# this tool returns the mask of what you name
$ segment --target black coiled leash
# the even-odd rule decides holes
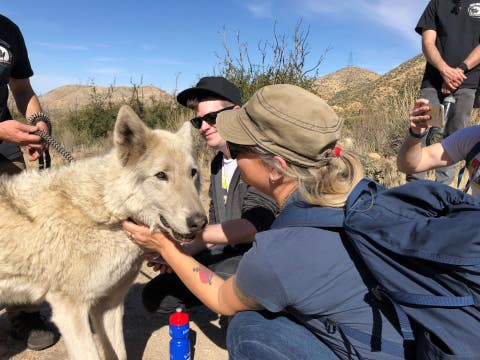
[[[40,121],[46,122],[48,129],[48,133],[42,130],[38,130],[32,133],[41,137],[48,143],[56,149],[64,158],[70,162],[75,161],[71,154],[62,147],[51,135],[51,123],[49,119],[43,112],[38,112],[33,114],[28,117],[27,122],[30,125],[36,125]],[[48,148],[39,156],[39,171],[51,167],[51,159],[50,154]]]

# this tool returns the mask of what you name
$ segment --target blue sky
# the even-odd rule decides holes
[[[309,29],[308,44],[310,53],[307,58],[312,64],[330,47],[319,69],[321,75],[328,74],[350,64],[383,74],[421,52],[420,37],[413,29],[429,0],[295,0],[225,0],[221,1],[121,0],[45,1],[15,0],[2,3],[2,13],[16,23],[22,30],[35,74],[31,80],[37,94],[43,94],[59,86],[71,84],[122,85],[153,85],[169,92],[180,91],[196,83],[199,77],[218,72],[220,58],[224,55],[224,33],[229,49],[236,50],[236,32],[255,60],[258,42],[273,40],[273,29],[276,22],[277,33],[292,36],[297,22],[302,18],[303,30]]]

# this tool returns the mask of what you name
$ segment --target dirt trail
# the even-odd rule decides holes
[[[142,270],[127,295],[125,308],[124,325],[124,333],[128,357],[129,360],[158,360],[169,359],[169,352],[168,315],[150,314],[144,309],[141,303],[141,291],[144,283],[148,282],[148,276],[155,276],[148,267],[143,266]],[[193,360],[227,360],[228,356],[225,346],[225,331],[220,327],[218,316],[202,306],[190,311],[191,340],[194,345]],[[25,349],[23,344],[5,336],[8,324],[5,318],[4,311],[0,311],[0,348],[6,344],[8,348],[8,354],[0,356],[0,360],[56,360],[67,359],[67,355],[62,338],[52,347],[42,351],[32,351]],[[48,314],[48,307],[41,311]]]

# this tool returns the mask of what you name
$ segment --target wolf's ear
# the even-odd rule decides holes
[[[193,148],[192,127],[189,121],[187,121],[183,123],[183,124],[177,132],[177,135],[182,138],[183,138],[185,143],[189,146],[189,150],[192,152]]]
[[[136,114],[131,107],[127,105],[123,105],[119,110],[115,124],[113,140],[122,166],[124,166],[129,162],[136,161],[146,150],[146,136],[149,130],[147,127]]]

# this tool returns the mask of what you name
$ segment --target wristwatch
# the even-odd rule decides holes
[[[458,65],[458,69],[459,67],[462,71],[463,70],[464,73],[467,73],[469,70],[468,66],[463,62],[462,62]]]
[[[421,139],[428,135],[428,130],[423,132],[424,133],[417,134],[413,132],[411,127],[409,127],[408,131],[410,136],[415,137],[413,138]]]

